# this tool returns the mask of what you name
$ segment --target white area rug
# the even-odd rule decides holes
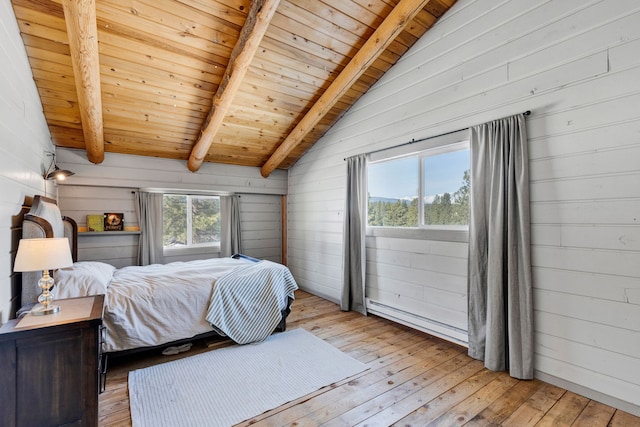
[[[206,426],[229,426],[243,421],[367,369],[366,365],[359,362],[303,329],[274,334],[262,343],[228,347],[135,371],[129,372],[129,391],[132,423],[134,427],[181,426],[197,427]]]

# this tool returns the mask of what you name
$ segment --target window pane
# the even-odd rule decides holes
[[[427,157],[423,157],[424,179],[423,183],[424,193],[424,225],[467,225],[469,221],[469,150],[465,149]]]
[[[400,227],[418,227],[418,202],[419,162],[418,156],[410,157],[381,162],[373,163],[368,166],[368,225],[373,226]]]
[[[197,244],[216,243],[220,241],[220,201],[219,197],[192,197],[192,240],[193,244]]]
[[[163,195],[163,246],[183,246],[187,244],[187,196],[181,195]]]

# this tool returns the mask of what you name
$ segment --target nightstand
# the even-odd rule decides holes
[[[88,297],[54,300],[62,309],[58,314],[42,316],[26,315],[19,319],[11,320],[0,328],[0,410],[5,426],[50,426],[71,425],[98,426],[99,361],[100,357],[100,334],[104,295]]]

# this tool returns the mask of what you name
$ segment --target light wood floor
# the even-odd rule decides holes
[[[341,312],[336,305],[307,293],[298,291],[288,323],[288,329],[303,328],[371,367],[367,371],[247,421],[242,425],[277,426],[283,425],[300,426],[332,425],[337,426],[418,426],[449,426],[453,425],[480,426],[500,425],[509,426],[640,426],[640,418],[540,381],[518,381],[507,375],[486,370],[481,363],[466,356],[466,349],[375,316],[364,317],[358,314]],[[229,345],[227,340],[209,346],[203,342],[196,342],[190,351],[176,356],[163,356],[158,352],[111,360],[106,391],[100,395],[100,426],[131,426],[126,374],[130,371]]]

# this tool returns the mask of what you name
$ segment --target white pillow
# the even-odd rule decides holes
[[[106,294],[109,283],[116,268],[110,264],[92,261],[75,262],[71,267],[55,270],[53,275],[55,283],[54,292],[55,299],[80,297],[94,295]]]

